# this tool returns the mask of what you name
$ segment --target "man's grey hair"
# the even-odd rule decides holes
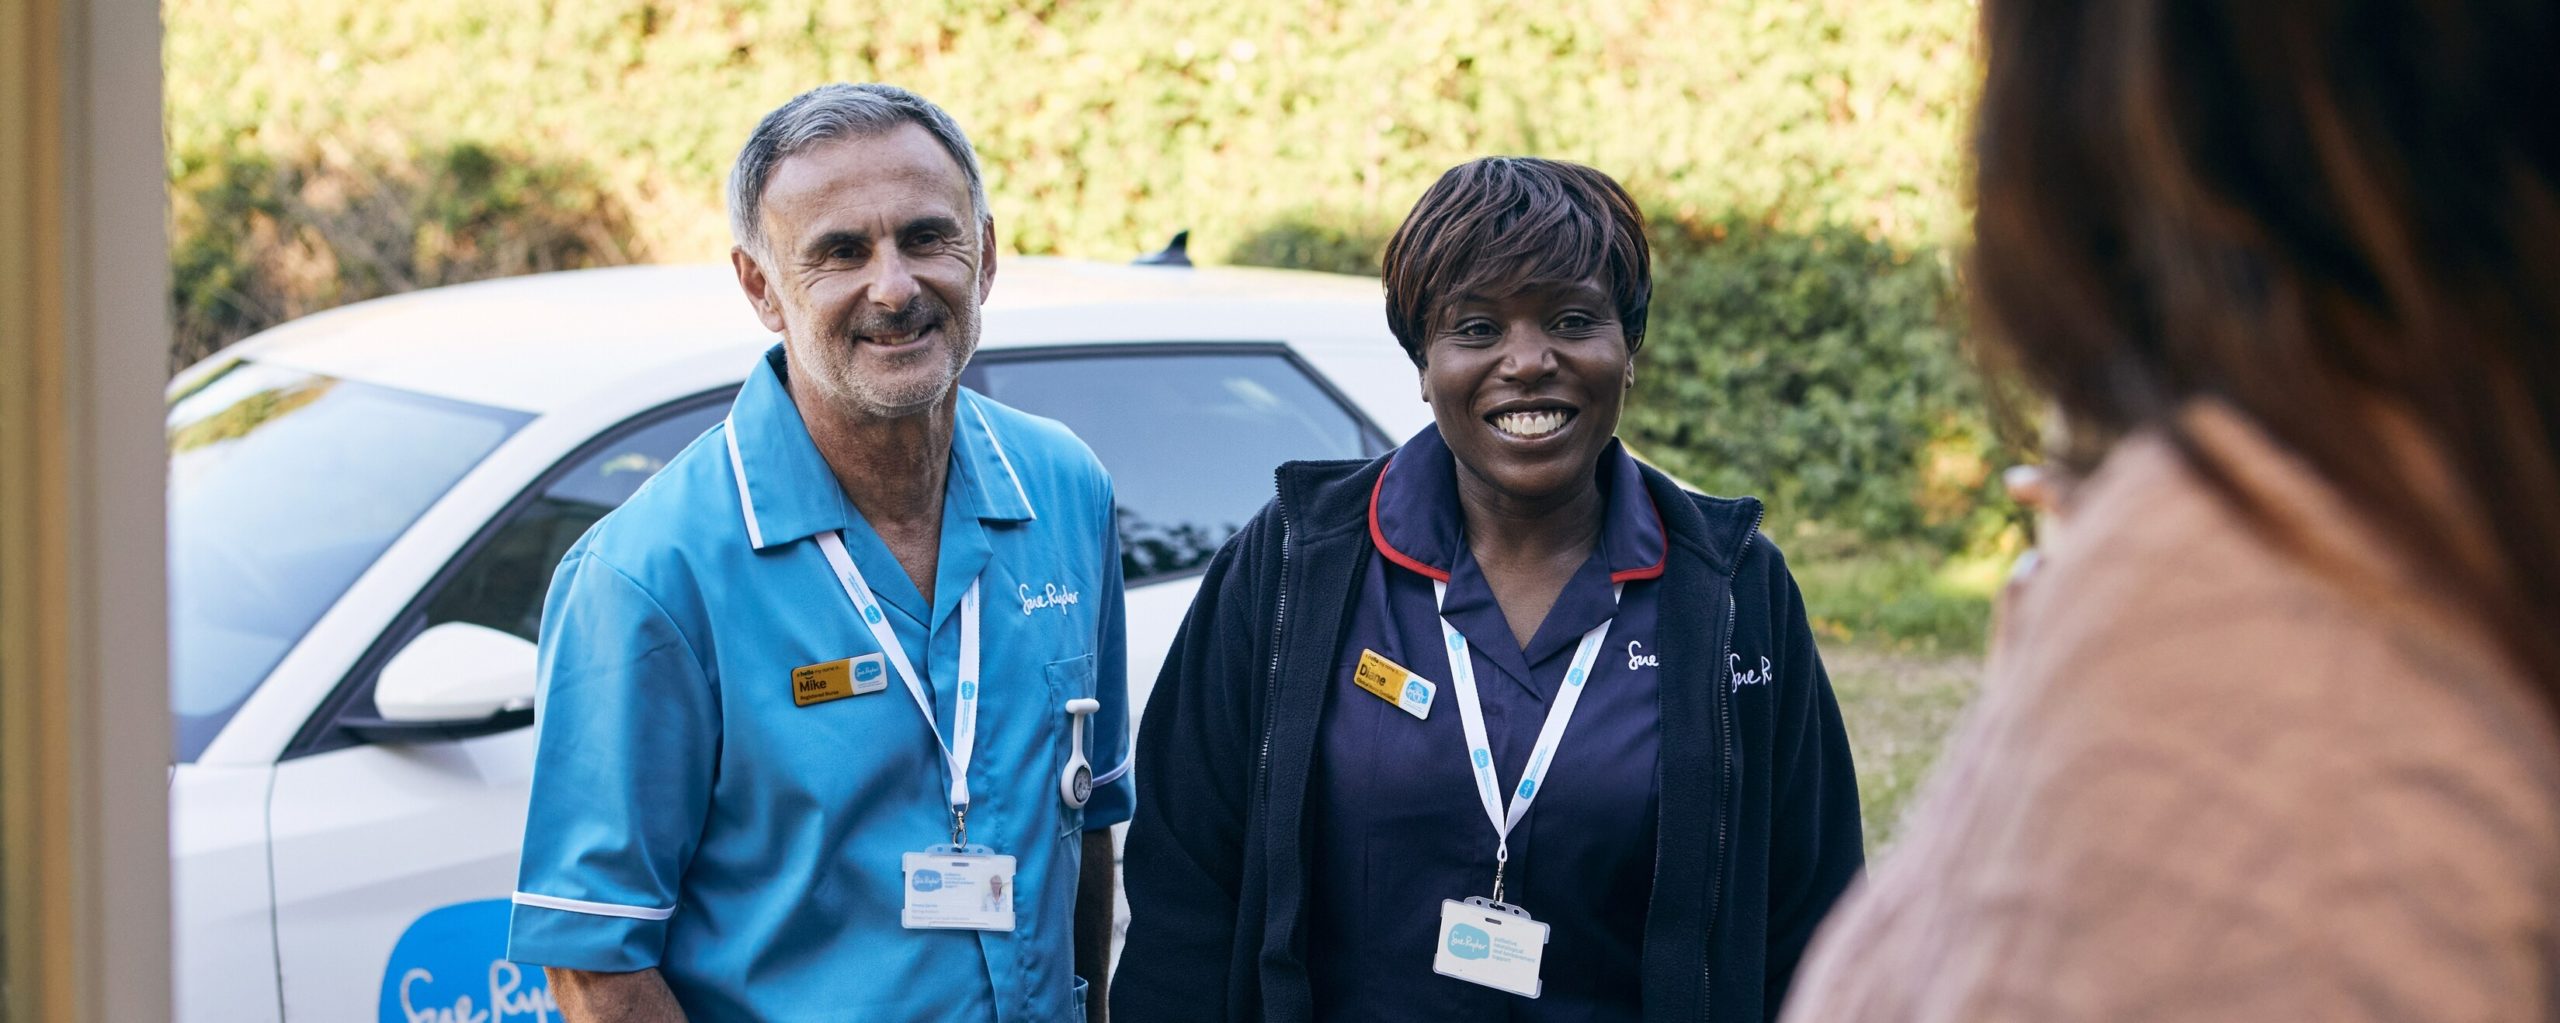
[[[760,206],[772,172],[787,158],[819,144],[843,138],[876,136],[908,123],[924,127],[964,171],[975,216],[981,222],[990,215],[982,175],[973,147],[955,121],[942,109],[917,94],[895,86],[875,83],[851,84],[838,83],[816,87],[783,104],[762,119],[737,157],[728,182],[727,208],[735,242],[760,260],[767,255]]]

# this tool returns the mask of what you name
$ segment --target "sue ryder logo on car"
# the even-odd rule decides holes
[[[561,1018],[541,970],[525,968],[504,958],[510,901],[493,899],[442,907],[420,917],[399,937],[385,970],[378,1005],[378,1019],[384,1023],[507,1023],[514,1020],[550,1023]]]

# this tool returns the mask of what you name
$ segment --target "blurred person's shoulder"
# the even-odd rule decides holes
[[[2198,448],[2268,501],[2345,572],[2319,570],[2255,528],[2162,436],[2131,437],[2076,491],[2033,576],[2014,594],[1984,689],[1896,843],[1837,927],[1833,959],[1870,962],[1888,975],[1813,999],[1829,1009],[1854,1008],[1894,984],[1917,984],[1962,1018],[2377,1018],[2497,1019],[2530,1017],[2551,1007],[2547,944],[2560,920],[2560,745],[2547,710],[2489,642],[2389,584],[2425,567],[2395,564],[2335,493],[2234,413],[2204,406],[2183,420]]]
[[[1986,703],[2008,706],[2031,726],[2010,738],[2031,743],[2058,768],[2183,773],[2277,819],[2317,819],[2332,811],[2311,799],[2323,793],[2351,801],[2387,780],[2421,775],[2492,787],[2515,813],[2543,818],[2534,842],[2560,858],[2560,736],[2533,690],[2484,634],[2448,617],[2420,595],[2426,566],[2403,563],[2336,492],[2233,411],[2208,403],[2181,418],[2194,449],[2283,520],[2288,542],[2259,527],[2162,435],[2129,438],[2079,490],[2036,571],[2015,599],[1986,684]]]
[[[2072,497],[2068,513],[2045,546],[2037,574],[2020,588],[1994,660],[1995,684],[2012,678],[2095,708],[2147,717],[2205,717],[2209,732],[2276,724],[2234,715],[2239,710],[2286,711],[2297,726],[2366,727],[2385,724],[2405,735],[2420,707],[2458,708],[2498,719],[2546,719],[2527,683],[2483,633],[2449,616],[2423,596],[2427,566],[2402,561],[2387,538],[2370,530],[2345,499],[2234,411],[2201,403],[2180,419],[2195,450],[2276,518],[2288,541],[2262,528],[2160,434],[2130,437]],[[2560,749],[2546,725],[2536,734],[2510,737],[2535,749]]]

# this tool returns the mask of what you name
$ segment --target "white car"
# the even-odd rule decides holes
[[[464,285],[363,303],[300,320],[243,342],[179,376],[169,390],[173,766],[171,785],[177,1016],[180,1020],[482,1023],[557,1018],[540,972],[504,962],[505,928],[533,760],[534,637],[549,578],[565,548],[722,413],[771,336],[761,329],[726,265],[583,270]],[[1377,455],[1427,422],[1412,368],[1385,329],[1374,279],[1277,271],[1121,266],[1016,258],[1003,264],[965,383],[1003,402],[1068,423],[1097,453],[1116,479],[1124,540],[1131,698],[1141,705],[1210,555],[1273,493],[1272,468],[1283,459]]]

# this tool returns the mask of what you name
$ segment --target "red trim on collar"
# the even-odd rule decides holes
[[[1382,468],[1373,490],[1368,512],[1368,526],[1373,543],[1390,562],[1431,579],[1444,583],[1450,580],[1450,573],[1432,567],[1394,548],[1387,540],[1380,525],[1378,514],[1379,498],[1387,472],[1392,469],[1392,456],[1387,465]],[[1653,570],[1657,576],[1662,566],[1658,565]]]
[[[1658,504],[1647,494],[1648,508],[1653,513],[1662,542],[1662,553],[1654,564],[1647,567],[1614,572],[1610,577],[1613,584],[1641,580],[1657,579],[1663,575],[1667,561],[1668,541],[1667,527],[1662,519]]]

